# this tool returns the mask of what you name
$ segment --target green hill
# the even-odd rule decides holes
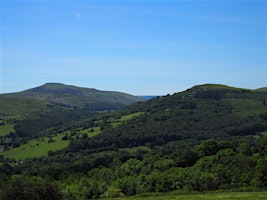
[[[138,101],[142,101],[142,99],[128,94],[117,92],[100,91],[95,89],[82,88],[78,87],[55,83],[49,83],[42,86],[20,92],[0,95],[0,145],[16,147],[35,138],[52,135],[64,131],[66,127],[78,121],[84,120],[90,117],[94,116],[100,112],[104,112],[112,110],[117,110]]]
[[[254,91],[258,92],[267,92],[267,87],[262,87],[264,88],[259,88]]]
[[[169,96],[153,99],[135,104],[126,108],[122,113],[131,113],[140,112],[145,113],[138,117],[114,128],[107,128],[102,134],[97,136],[81,148],[88,149],[99,149],[110,146],[120,148],[131,147],[143,145],[150,146],[163,145],[169,142],[193,139],[199,141],[212,138],[228,138],[236,136],[241,136],[256,135],[267,130],[266,116],[267,112],[267,106],[266,101],[267,97],[267,93],[218,85],[203,85],[196,86],[186,91]],[[73,147],[70,144],[70,149]]]
[[[52,139],[44,138],[34,139],[18,148],[12,148],[0,154],[0,158],[4,163],[0,169],[5,175],[0,182],[0,187],[7,183],[11,184],[10,190],[15,189],[8,179],[15,174],[22,174],[21,181],[27,183],[26,175],[31,179],[36,176],[51,181],[57,181],[65,198],[78,199],[97,199],[101,197],[113,197],[118,198],[135,195],[145,196],[170,192],[174,194],[214,191],[266,191],[267,183],[267,176],[266,172],[267,164],[267,92],[263,90],[253,90],[237,88],[213,84],[206,84],[193,87],[185,91],[132,104],[118,111],[103,113],[62,125]],[[11,162],[13,158],[27,158],[23,164],[14,167]],[[50,146],[49,142],[60,145],[67,148],[54,148],[49,151]],[[32,149],[40,149],[41,154],[31,154]],[[23,152],[17,157],[13,155],[18,151]],[[32,122],[26,125],[31,126]]]
[[[117,110],[122,108],[135,102],[142,101],[142,99],[131,95],[119,92],[105,91],[95,90],[97,89],[84,88],[56,83],[48,83],[41,86],[31,89],[16,93],[10,94],[0,95],[2,96],[14,97],[34,99],[40,100],[53,105],[59,105],[67,107],[76,108],[95,111],[112,110]]]

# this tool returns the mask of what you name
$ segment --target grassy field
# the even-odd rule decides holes
[[[127,115],[122,116],[120,119],[115,120],[111,121],[112,128],[113,127],[115,127],[123,123],[124,121],[131,120],[132,118],[140,116],[142,114],[144,114],[144,112],[138,112],[134,113]]]
[[[65,148],[69,145],[70,141],[71,140],[62,140],[66,133],[70,135],[70,131],[68,131],[60,134],[58,134],[52,137],[53,142],[48,142],[50,138],[51,137],[46,137],[38,139],[31,140],[27,143],[20,146],[16,148],[12,148],[6,151],[2,152],[0,152],[0,155],[4,155],[5,158],[14,158],[17,160],[21,159],[22,160],[28,158],[38,157],[45,156],[50,151],[55,151],[60,150]],[[92,137],[100,133],[100,127],[92,127],[90,128],[85,130],[81,130],[76,133],[81,137],[82,134],[85,133],[89,136],[87,137]],[[12,127],[9,128],[13,128],[13,125]],[[93,132],[90,131],[93,130]]]
[[[132,197],[119,198],[117,199],[124,200],[266,200],[267,198],[267,192],[223,192],[221,193],[214,193],[194,194],[169,194],[158,196],[153,196],[143,197],[145,196],[140,197],[136,196]]]
[[[15,158],[16,160],[37,157],[39,157],[47,155],[48,151],[54,151],[62,149],[68,146],[70,142],[69,140],[62,140],[63,134],[60,134],[52,138],[54,142],[48,142],[50,138],[44,138],[32,140],[27,143],[16,148],[13,148],[9,150],[0,153],[0,155],[4,155],[4,157]]]
[[[5,136],[9,134],[10,132],[14,131],[14,126],[15,125],[11,124],[6,123],[6,124],[0,126],[0,136]]]
[[[256,115],[258,115],[263,112],[264,108],[264,106],[261,101],[259,101],[252,99],[245,99],[241,100],[239,99],[230,98],[223,100],[225,101],[229,104],[233,106],[236,109],[232,111],[237,115],[241,117],[246,117]]]
[[[90,127],[90,128],[82,130],[80,130],[76,133],[81,134],[87,133],[86,134],[89,136],[87,137],[92,137],[100,133],[101,133],[100,127]]]

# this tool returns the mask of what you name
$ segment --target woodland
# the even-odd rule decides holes
[[[0,146],[4,146],[5,150],[0,153],[0,198],[5,200],[14,199],[62,199],[75,200],[109,198],[119,198],[137,195],[148,196],[154,194],[163,195],[170,192],[174,192],[178,194],[217,191],[231,192],[236,191],[267,191],[267,88],[256,90],[241,89],[220,85],[207,84],[193,87],[185,91],[134,103],[115,110],[105,108],[101,110],[88,109],[84,107],[75,108],[64,105],[57,105],[30,98],[0,96],[1,105],[6,105],[0,110],[0,131],[9,124],[11,128],[4,134],[0,132]],[[56,150],[51,149],[47,151],[46,155],[38,156],[32,155],[24,159],[17,159],[11,156],[6,156],[6,153],[43,137],[45,142],[56,145],[60,141],[66,141],[66,146]],[[14,111],[14,101],[18,107]]]

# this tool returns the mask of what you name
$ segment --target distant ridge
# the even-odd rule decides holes
[[[259,88],[253,90],[253,89],[242,88],[234,87],[226,85],[220,84],[216,84],[208,83],[210,84],[206,84],[196,85],[189,89],[188,90],[200,89],[207,90],[221,90],[225,89],[232,90],[237,90],[235,91],[240,90],[238,91],[242,90],[249,91],[261,92],[265,92],[267,91],[267,87],[263,87]]]
[[[22,98],[27,98],[39,100],[43,101],[50,104],[59,105],[63,106],[88,110],[93,110],[97,111],[106,110],[115,110],[123,108],[123,107],[142,100],[141,98],[128,94],[120,92],[108,91],[101,91],[96,89],[79,87],[71,85],[67,85],[59,83],[46,83],[44,85],[30,89],[20,92],[0,95],[0,96]]]
[[[256,89],[253,91],[262,92],[267,92],[267,87],[264,87]]]

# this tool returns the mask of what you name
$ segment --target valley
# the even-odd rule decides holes
[[[54,190],[49,199],[95,199],[102,198],[151,199],[142,195],[160,194],[152,199],[189,199],[199,198],[214,199],[223,197],[230,199],[249,199],[257,197],[265,197],[267,182],[266,170],[267,166],[267,93],[265,89],[253,90],[243,89],[214,84],[207,84],[195,86],[185,91],[165,96],[152,98],[145,101],[138,99],[130,104],[116,109],[117,102],[91,104],[90,110],[86,105],[81,103],[80,95],[81,91],[87,90],[61,84],[48,84],[14,95],[0,95],[0,145],[5,147],[4,151],[0,152],[0,170],[1,174],[0,193],[4,199],[17,192],[16,188],[27,193],[31,185],[45,184]],[[37,187],[30,192],[37,195],[39,191]],[[256,193],[233,193],[233,191],[252,192]],[[219,191],[224,193],[213,195],[212,191]],[[77,95],[77,107],[73,104]]]

